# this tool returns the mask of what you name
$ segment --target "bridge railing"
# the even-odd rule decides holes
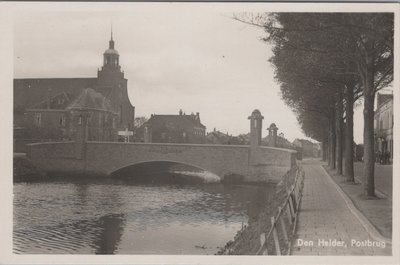
[[[295,231],[297,222],[297,218],[301,202],[304,184],[304,171],[297,169],[296,174],[295,181],[287,191],[287,195],[285,200],[282,205],[278,207],[278,213],[270,218],[271,226],[267,234],[263,232],[260,236],[260,247],[257,252],[257,255],[282,255],[284,251],[289,256],[292,241]]]

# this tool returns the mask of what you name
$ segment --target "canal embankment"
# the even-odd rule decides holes
[[[261,210],[258,215],[254,216],[248,220],[248,224],[244,226],[240,231],[238,231],[233,240],[230,241],[215,254],[219,255],[257,255],[260,250],[261,246],[260,236],[264,235],[270,231],[272,227],[271,218],[273,216],[277,216],[280,207],[285,204],[288,197],[288,192],[295,181],[296,177],[302,170],[301,168],[296,166],[291,169],[287,174],[283,176],[281,181],[277,183],[273,192],[272,197],[264,206]],[[283,236],[278,236],[278,238],[282,254],[286,254],[289,250],[291,240],[285,240]],[[286,226],[286,230],[290,238],[295,225],[295,222]],[[266,240],[266,248],[270,250],[275,248],[274,241],[272,240]]]
[[[21,153],[17,153],[19,154],[14,154],[13,161],[13,181],[15,182],[19,182],[32,181],[44,179],[46,177],[46,173],[45,172],[34,165],[31,160]]]

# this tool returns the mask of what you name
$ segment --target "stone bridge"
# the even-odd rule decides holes
[[[28,146],[28,157],[40,168],[48,172],[77,173],[82,173],[108,176],[119,169],[138,164],[154,161],[164,161],[180,163],[193,166],[216,174],[222,179],[231,176],[242,178],[245,182],[262,182],[277,181],[296,164],[295,151],[278,148],[260,146],[261,141],[262,115],[255,110],[250,117],[251,123],[251,144],[247,146],[229,145],[183,144],[151,143],[131,143],[86,141],[85,130],[82,130],[82,135],[74,142],[35,143]]]

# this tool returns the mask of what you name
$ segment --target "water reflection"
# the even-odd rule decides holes
[[[125,180],[95,180],[87,181],[75,179],[65,180],[50,181],[33,183],[19,183],[14,185],[14,252],[19,253],[51,253],[108,254],[213,254],[228,241],[232,239],[235,234],[248,219],[257,214],[270,198],[272,187],[248,186],[214,184],[204,185],[139,185]]]
[[[118,215],[108,215],[101,217],[98,221],[99,225],[103,228],[97,240],[93,243],[96,247],[95,254],[114,254],[121,239],[123,233],[124,221],[124,214]]]

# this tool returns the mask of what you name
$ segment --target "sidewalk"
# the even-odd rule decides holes
[[[336,185],[322,167],[320,162],[311,160],[302,163],[305,174],[304,190],[297,227],[297,233],[294,240],[292,250],[292,255],[391,255],[391,246],[380,241],[374,240],[366,230],[358,219],[350,210],[342,196],[336,188]]]

